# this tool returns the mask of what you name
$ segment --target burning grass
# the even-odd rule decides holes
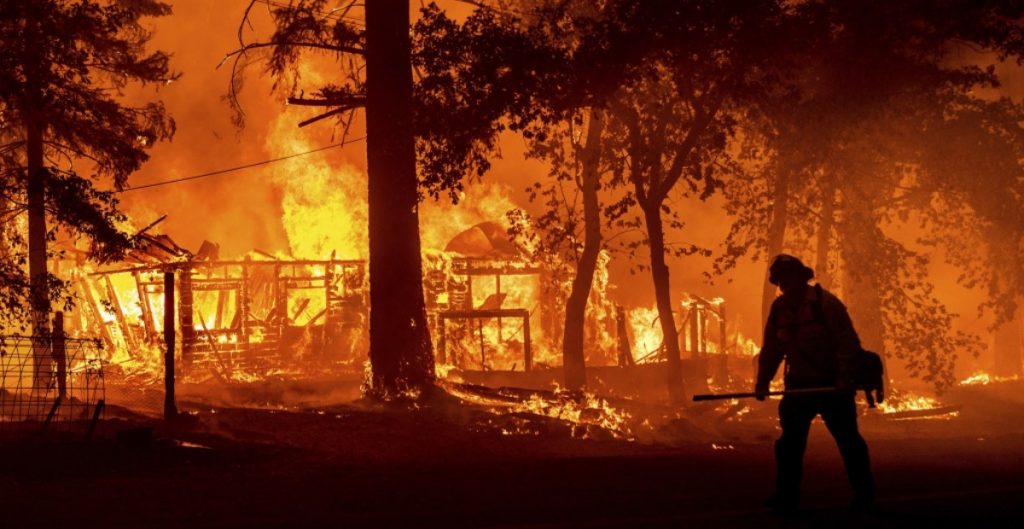
[[[444,389],[454,396],[466,402],[483,408],[495,416],[488,420],[488,424],[498,429],[502,435],[539,435],[552,428],[565,431],[570,437],[578,439],[607,438],[631,441],[637,440],[637,423],[631,414],[611,404],[608,399],[586,392],[572,392],[559,388],[549,391],[528,391],[509,388],[491,389],[472,385],[453,383],[443,383]]]

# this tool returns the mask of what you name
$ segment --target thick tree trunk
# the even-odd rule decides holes
[[[831,235],[834,224],[835,200],[835,182],[832,177],[825,175],[822,184],[821,218],[818,229],[815,273],[818,283],[827,288],[831,288],[831,278],[828,265],[829,254],[831,246]]]
[[[32,56],[24,58],[25,84],[30,95],[21,110],[26,136],[26,191],[28,222],[28,259],[32,333],[36,338],[33,345],[34,367],[34,387],[47,388],[52,380],[52,368],[48,341],[49,329],[50,295],[48,281],[46,237],[45,190],[47,176],[44,164],[44,138],[45,124],[40,115],[42,104],[41,74],[38,60]],[[25,12],[25,38],[31,42],[39,38],[37,5],[29,3]]]
[[[849,200],[844,200],[844,205],[851,204],[844,209],[843,222],[839,225],[842,232],[843,279],[842,283],[844,299],[848,307],[856,329],[864,348],[877,352],[884,357],[884,328],[881,293],[877,277],[872,272],[872,267],[864,265],[875,259],[879,252],[877,245],[883,236],[877,225],[877,220],[872,213],[856,207]]]
[[[685,395],[678,335],[672,310],[671,290],[669,270],[665,258],[665,244],[662,220],[660,216],[660,203],[644,204],[643,209],[650,250],[651,270],[664,345],[667,357],[667,378],[669,398],[674,404],[683,402]]]
[[[584,218],[584,245],[566,306],[563,347],[563,363],[566,388],[577,391],[586,385],[586,375],[584,350],[585,320],[587,304],[592,287],[596,267],[602,244],[600,209],[598,195],[600,184],[599,166],[601,149],[600,143],[604,125],[603,111],[591,108],[586,141],[582,155],[582,187]]]
[[[26,187],[28,219],[28,258],[29,272],[32,334],[36,337],[33,343],[34,372],[33,376],[35,388],[42,389],[51,386],[53,373],[48,337],[49,331],[50,296],[48,285],[47,253],[46,242],[45,194],[46,172],[43,161],[43,130],[39,122],[32,116],[26,120],[27,181]]]
[[[412,75],[410,58],[409,11],[408,0],[374,0],[366,3],[366,52],[368,201],[369,207],[370,354],[373,394],[382,397],[394,397],[406,391],[425,388],[434,380],[433,355],[426,321],[422,279],[415,152],[412,124]]]
[[[36,121],[29,119],[26,125],[27,133],[26,145],[27,155],[28,255],[29,274],[31,289],[31,298],[33,313],[33,331],[38,333],[49,328],[48,317],[50,307],[47,277],[45,198],[45,188],[46,174],[43,162],[43,140],[42,129]]]
[[[770,266],[771,259],[783,251],[788,217],[789,183],[791,173],[788,168],[784,168],[778,172],[773,193],[773,205],[771,222],[768,229],[766,245],[766,257]],[[762,297],[762,326],[767,320],[771,306],[776,297],[776,286],[770,283],[768,269],[766,265],[763,284]]]
[[[854,272],[849,264],[844,267],[843,283],[844,301],[847,305],[863,347],[882,354],[884,347],[884,325],[881,314],[881,298],[877,283],[870,274]],[[851,257],[848,253],[844,260],[848,263]]]

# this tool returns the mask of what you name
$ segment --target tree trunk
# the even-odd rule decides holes
[[[652,276],[667,362],[667,378],[669,397],[673,403],[682,403],[685,397],[678,335],[672,310],[671,290],[669,270],[665,258],[665,246],[663,226],[660,214],[660,203],[652,198],[651,203],[642,205],[649,243]]]
[[[36,337],[33,342],[34,374],[34,388],[45,388],[50,386],[52,379],[52,368],[48,342],[50,301],[48,280],[46,237],[45,196],[46,171],[43,161],[43,137],[42,128],[34,117],[29,117],[26,121],[26,131],[27,171],[28,251],[32,334]]]
[[[822,185],[822,192],[821,215],[817,237],[817,250],[815,272],[817,282],[826,288],[831,288],[831,278],[828,265],[829,252],[831,247],[831,234],[834,224],[835,198],[835,182],[832,177],[824,175]]]
[[[375,0],[365,5],[366,26],[367,152],[368,178],[370,318],[370,357],[372,373],[372,393],[380,397],[395,397],[407,391],[426,388],[434,380],[433,355],[426,321],[422,279],[415,152],[412,124],[412,74],[410,58],[409,11],[408,0]]]
[[[38,62],[34,57],[26,57],[24,67],[26,87],[30,96],[21,111],[23,117],[26,136],[26,190],[28,221],[28,259],[32,334],[37,337],[33,345],[34,367],[34,383],[36,388],[47,387],[51,381],[52,373],[48,342],[50,301],[47,263],[45,203],[46,170],[44,166],[44,135],[45,125],[40,116],[42,92]],[[39,39],[36,6],[31,4],[26,11],[25,38],[30,40]]]
[[[884,357],[884,328],[881,293],[877,278],[872,273],[872,267],[864,265],[877,257],[879,250],[876,246],[883,236],[877,225],[877,220],[871,212],[858,208],[850,201],[844,199],[844,213],[842,225],[843,279],[842,283],[844,300],[850,309],[850,314],[863,347],[876,352]]]
[[[848,306],[852,318],[859,337],[864,348],[883,354],[884,346],[884,326],[881,313],[881,296],[876,282],[870,274],[852,272],[851,267],[848,263],[844,268],[843,284],[844,300]],[[844,261],[849,263],[850,257],[845,257]]]
[[[994,360],[994,375],[1005,377],[1021,376],[1022,372],[1022,341],[1024,341],[1024,328],[1019,307],[1013,317],[998,327],[995,333],[993,346]]]
[[[771,224],[768,229],[766,245],[766,257],[770,266],[771,259],[783,251],[788,217],[789,182],[791,175],[789,168],[783,168],[778,172],[773,193],[773,204]],[[769,276],[768,267],[766,267],[763,284],[762,297],[762,327],[767,320],[771,306],[776,296],[776,286],[769,282]]]
[[[41,127],[31,118],[27,125],[27,161],[28,179],[27,183],[28,227],[28,258],[34,330],[48,329],[48,313],[50,307],[47,280],[46,224],[45,213],[45,186],[46,174],[43,162],[43,137]]]
[[[582,155],[582,187],[584,218],[584,245],[566,306],[563,348],[563,362],[566,387],[571,390],[581,390],[586,384],[584,344],[586,309],[602,244],[600,209],[598,195],[600,187],[600,177],[599,166],[601,150],[600,142],[604,126],[603,112],[598,109],[591,109],[586,142]]]

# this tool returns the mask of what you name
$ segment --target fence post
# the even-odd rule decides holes
[[[166,420],[173,419],[177,414],[175,399],[175,361],[174,357],[175,347],[175,316],[174,279],[175,273],[173,269],[164,273],[164,295],[165,303],[164,318],[165,362],[165,387],[164,416]]]
[[[194,348],[197,341],[197,335],[193,315],[193,304],[192,269],[191,265],[185,265],[180,270],[180,274],[177,291],[179,313],[178,317],[182,334],[181,355],[183,369],[188,369],[193,359]]]
[[[56,365],[58,393],[58,397],[62,399],[66,397],[67,389],[67,368],[65,338],[64,319],[63,312],[59,311],[54,314],[53,322],[52,341],[52,352],[54,361]]]

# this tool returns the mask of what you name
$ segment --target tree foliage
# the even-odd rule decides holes
[[[764,101],[766,121],[756,124],[750,135],[764,140],[748,150],[762,162],[748,176],[727,182],[728,209],[736,218],[715,271],[722,273],[749,251],[756,259],[764,248],[773,213],[773,190],[783,174],[790,176],[786,248],[809,253],[818,237],[818,251],[839,250],[818,260],[843,270],[843,290],[856,299],[866,287],[876,293],[867,306],[854,307],[869,335],[877,328],[893,355],[905,361],[910,373],[943,388],[953,382],[952,368],[958,354],[977,354],[981,346],[977,338],[952,329],[955,316],[934,294],[928,275],[931,249],[938,244],[965,270],[964,283],[970,286],[987,280],[993,293],[989,303],[1005,307],[1008,300],[994,295],[1001,290],[1003,263],[979,261],[971,251],[981,239],[965,245],[975,213],[1011,226],[1013,206],[992,208],[993,189],[1010,190],[1020,173],[1019,157],[992,139],[1013,137],[1011,122],[1020,115],[1008,102],[984,102],[975,92],[999,85],[994,66],[955,59],[966,51],[985,60],[979,49],[1001,60],[1021,52],[1020,6],[1012,2],[834,2],[806,3],[806,18],[827,29],[818,44],[806,49],[796,78],[796,97]],[[934,235],[912,242],[896,237],[898,227],[919,224],[916,229],[933,231]],[[987,125],[971,115],[988,114]],[[964,156],[954,160],[950,156],[954,151]]]
[[[48,238],[52,241],[58,229],[91,241],[90,257],[103,262],[118,258],[133,244],[132,237],[119,227],[124,220],[113,193],[96,188],[96,180],[108,178],[116,190],[125,188],[128,177],[148,159],[147,149],[157,141],[170,139],[174,132],[174,124],[159,101],[134,105],[125,102],[123,90],[131,84],[167,84],[178,76],[170,70],[168,53],[146,50],[151,34],[142,23],[145,18],[170,15],[170,5],[156,0],[119,0],[106,2],[91,0],[30,0],[0,3],[0,123],[0,153],[5,221],[21,213],[27,205],[27,152],[34,138],[27,132],[33,125],[41,131],[46,214],[52,222]],[[4,222],[4,305],[10,309],[8,322],[22,322],[28,297],[28,279],[24,277],[26,238],[11,224]],[[67,295],[57,277],[48,278],[48,295],[55,300]]]

